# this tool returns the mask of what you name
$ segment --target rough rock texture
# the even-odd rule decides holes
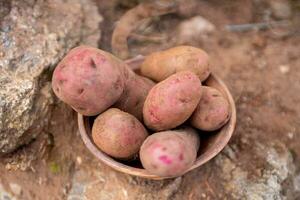
[[[89,172],[85,170],[80,170],[75,172],[72,183],[72,187],[68,195],[68,200],[84,199],[95,200],[101,199],[102,200],[120,199],[125,200],[154,200],[152,199],[160,200],[164,200],[171,199],[174,195],[180,188],[182,181],[182,176],[175,179],[163,181],[154,181],[142,179],[139,178],[121,174],[117,172],[105,169],[100,165],[95,165],[93,169],[89,168]]]
[[[257,177],[249,178],[249,171],[244,167],[238,166],[234,152],[230,147],[226,147],[224,154],[219,156],[216,160],[216,163],[219,168],[220,177],[223,179],[222,185],[224,186],[226,193],[231,194],[233,199],[245,199],[250,200],[261,199],[266,200],[283,199],[288,197],[291,198],[291,194],[284,194],[282,187],[284,181],[291,180],[295,173],[295,167],[292,156],[288,149],[280,143],[269,146],[265,146],[257,142],[254,147],[255,147],[253,152],[256,156],[255,162],[259,160],[263,161],[262,165],[264,166],[263,170],[257,168]]]
[[[14,196],[4,189],[2,185],[0,183],[0,200],[16,200],[16,198]]]
[[[186,196],[190,199],[205,199],[209,196],[215,199],[222,199],[225,197],[236,200],[242,199],[249,200],[271,200],[292,199],[297,185],[289,187],[295,189],[288,191],[283,190],[283,184],[289,182],[293,185],[292,180],[295,174],[295,167],[292,156],[286,146],[279,142],[269,144],[265,145],[258,143],[253,144],[255,151],[253,154],[256,159],[252,161],[257,163],[253,173],[246,168],[249,166],[239,163],[237,154],[233,148],[229,146],[212,162],[202,167],[202,169],[195,170],[182,177],[161,181],[155,181],[147,180],[118,173],[105,167],[101,164],[92,165],[89,162],[89,169],[82,166],[80,170],[76,171],[73,177],[72,183],[72,187],[68,195],[68,200],[83,199],[95,200],[100,199],[102,200],[117,199],[160,200],[179,200]],[[199,182],[194,182],[189,178],[197,176]],[[190,183],[191,188],[185,188],[185,183]],[[294,182],[300,181],[295,178]],[[213,173],[209,172],[213,168]],[[201,193],[195,192],[195,190]]]
[[[0,0],[0,110],[0,154],[10,152],[19,146],[28,142],[43,130],[48,123],[53,98],[49,81],[50,72],[56,64],[70,48],[80,43],[91,44],[96,45],[100,35],[98,28],[98,24],[101,19],[97,11],[97,7],[90,1],[83,1],[79,0],[71,1],[56,0],[52,1],[39,1],[27,0],[23,1],[15,0],[10,1]]]

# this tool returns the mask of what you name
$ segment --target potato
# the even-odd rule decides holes
[[[149,79],[138,75],[134,74],[131,79],[130,78],[128,82],[127,80],[127,85],[123,93],[119,99],[114,105],[114,107],[116,107],[127,112],[128,112],[136,117],[141,121],[143,120],[143,108],[146,97],[151,88],[155,85],[155,83]]]
[[[195,161],[197,156],[197,152],[199,148],[200,142],[199,136],[195,130],[191,128],[187,128],[183,129],[178,130],[158,132],[151,135],[146,139],[141,147],[140,154],[140,159],[144,168],[148,171],[156,175],[170,177],[182,175],[187,170],[192,166]]]
[[[170,77],[154,86],[149,92],[144,104],[143,113],[144,122],[147,127],[156,131],[166,130],[174,128],[186,121],[191,115],[195,109],[201,97],[201,83],[198,78],[195,74],[189,71],[183,71],[170,76]]]
[[[117,60],[111,56],[107,55],[102,51],[97,49],[81,46],[71,50],[55,69],[53,74],[52,85],[54,92],[61,100],[73,107],[74,110],[84,115],[95,115],[103,111],[109,107],[120,98],[123,92],[126,82],[123,71],[119,69],[122,65],[121,61]]]
[[[141,123],[133,116],[116,108],[111,108],[99,115],[95,120],[92,129],[92,137],[94,142],[102,151],[111,156],[116,158],[123,159],[130,159],[134,157],[139,151],[141,145],[148,135],[147,131]]]
[[[120,107],[125,111],[133,114],[141,119],[142,117],[142,105],[147,93],[155,83],[151,81],[136,75],[126,64],[111,54],[107,52],[94,48],[86,46],[81,46],[71,50],[58,65],[53,73],[52,86],[55,94],[63,101],[71,106],[78,112],[84,115],[90,116],[98,114],[102,112],[119,101]],[[133,88],[133,84],[135,91],[131,91]]]
[[[163,80],[175,73],[180,71],[189,70],[193,72],[198,76],[201,81],[203,81],[209,76],[210,72],[209,62],[209,58],[206,52],[198,48],[190,46],[180,46],[172,48],[163,51],[153,53],[146,57],[144,62],[142,63],[141,70],[142,75],[158,82]]]
[[[191,123],[191,125],[199,129],[206,131],[212,131],[216,130],[220,128],[225,124],[227,123],[230,118],[231,113],[230,110],[230,106],[226,98],[218,90],[211,87],[203,86],[202,87],[203,94],[199,103],[196,109],[190,119]]]

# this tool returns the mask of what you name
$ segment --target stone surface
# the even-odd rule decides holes
[[[300,174],[299,174],[295,176],[293,180],[293,183],[296,191],[300,192]]]
[[[72,183],[72,187],[68,196],[68,200],[86,199],[93,200],[99,199],[104,200],[115,199],[162,200],[179,200],[185,197],[192,199],[198,199],[200,193],[192,191],[201,191],[200,195],[201,199],[205,197],[220,198],[228,197],[229,199],[238,200],[242,199],[249,200],[270,200],[293,199],[292,196],[299,186],[299,178],[293,178],[295,174],[295,167],[292,156],[286,146],[279,142],[268,144],[263,144],[256,142],[253,146],[253,155],[256,159],[252,161],[254,166],[253,172],[248,165],[241,164],[239,160],[244,161],[252,158],[238,158],[240,155],[233,147],[227,146],[221,154],[217,158],[205,165],[182,177],[174,179],[159,181],[154,181],[130,176],[116,172],[96,161],[88,164],[83,162],[84,167],[74,173]],[[283,190],[283,184],[286,182],[292,182],[291,189],[285,194]],[[191,188],[186,187],[189,183]],[[208,174],[209,180],[205,178]],[[213,173],[208,172],[213,169]]]
[[[188,43],[196,40],[197,41],[207,38],[209,34],[213,33],[216,29],[214,24],[213,24],[209,21],[201,16],[195,16],[180,23],[178,27],[178,43]]]
[[[64,56],[69,49],[81,43],[92,45],[96,45],[100,35],[98,24],[102,18],[97,12],[97,8],[92,1],[74,0],[65,1],[61,0],[47,1],[37,1],[29,0],[21,1],[15,0],[9,1],[1,0],[0,3],[0,98],[0,153],[5,153],[13,151],[19,146],[28,142],[38,134],[43,131],[43,127],[47,126],[53,100],[50,84],[51,71],[59,60]]]
[[[16,198],[14,196],[4,189],[4,188],[0,183],[0,200],[16,200]]]
[[[283,199],[288,198],[282,194],[283,190],[282,188],[283,182],[293,177],[295,173],[295,166],[293,163],[292,155],[286,147],[280,143],[275,146],[265,146],[259,143],[255,144],[255,145],[255,152],[252,153],[256,155],[257,159],[252,161],[262,160],[264,167],[261,172],[257,173],[258,174],[250,179],[249,176],[249,171],[242,167],[238,166],[238,163],[236,159],[233,159],[226,154],[220,155],[216,161],[216,163],[220,169],[220,176],[223,180],[222,183],[226,191],[226,193],[231,194],[233,199],[241,199],[254,200],[259,199],[266,200]],[[225,147],[228,149],[229,147]]]
[[[125,200],[139,199],[140,200],[151,200],[155,199],[160,200],[164,200],[171,199],[179,189],[182,182],[182,177],[177,178],[171,181],[153,181],[130,176],[118,173],[110,169],[108,170],[104,168],[100,165],[95,165],[94,168],[90,168],[89,170],[79,170],[75,172],[72,182],[72,187],[68,195],[67,199],[70,200],[84,199],[95,200],[101,199],[102,200],[120,199]]]

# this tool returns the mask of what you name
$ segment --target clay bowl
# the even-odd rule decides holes
[[[230,139],[234,131],[236,122],[236,110],[234,101],[228,89],[222,80],[215,75],[216,74],[211,74],[204,84],[215,88],[222,92],[228,100],[230,104],[232,113],[229,122],[225,125],[219,130],[213,133],[201,134],[201,146],[198,152],[198,156],[195,162],[185,173],[186,173],[204,164],[210,160],[214,157],[226,146]],[[79,131],[83,141],[86,146],[94,156],[96,156],[100,161],[118,171],[128,174],[136,176],[150,179],[159,180],[174,177],[161,177],[150,173],[146,171],[138,161],[130,162],[126,162],[117,160],[109,156],[96,147],[91,137],[91,128],[95,117],[89,117],[78,114],[78,119]],[[133,69],[137,70],[140,62],[139,58],[132,60],[128,60],[127,63],[130,64]]]

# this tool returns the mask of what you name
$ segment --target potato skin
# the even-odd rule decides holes
[[[69,105],[75,110],[81,114],[90,116],[98,114],[106,109],[119,99],[123,92],[126,82],[124,75],[124,65],[121,61],[101,50],[85,46],[81,46],[71,50],[57,66],[54,71],[52,81],[52,88],[57,97]]]
[[[148,91],[152,88],[154,82],[138,76],[121,60],[109,53],[98,49],[86,46],[79,46],[70,51],[54,70],[52,81],[52,88],[57,97],[69,105],[75,110],[83,115],[92,116],[102,112],[116,103],[121,109],[134,115],[141,120],[143,103]]]
[[[171,76],[165,80],[155,85],[149,92],[144,104],[143,113],[144,122],[147,127],[153,130],[158,131],[171,129],[176,127],[186,121],[191,115],[195,109],[201,97],[201,83],[198,78],[195,74],[189,71],[182,71]]]
[[[116,108],[111,108],[99,115],[95,120],[92,129],[92,137],[94,142],[101,150],[107,154],[116,158],[123,159],[132,159],[139,151],[141,145],[148,135],[147,131],[141,123],[133,116]]]
[[[145,100],[150,90],[155,84],[153,81],[145,77],[140,76],[131,72],[130,71],[127,81],[126,86],[121,96],[118,101],[114,104],[114,107],[116,107],[129,113],[135,116],[138,120],[142,121],[143,119],[143,108]]]
[[[198,105],[190,119],[191,124],[192,126],[201,130],[208,131],[212,131],[216,130],[220,128],[227,123],[230,118],[231,113],[230,111],[230,107],[229,103],[225,97],[218,90],[211,87],[203,86],[202,85],[203,96],[202,94],[201,100],[200,100]]]
[[[146,77],[158,82],[163,80],[175,73],[180,71],[189,70],[193,72],[198,76],[201,81],[204,81],[210,75],[209,57],[207,53],[201,49],[190,46],[179,46],[164,50],[166,51],[155,52],[146,57],[144,61],[141,66],[141,74]]]
[[[192,166],[195,161],[197,156],[197,152],[199,148],[200,142],[199,136],[195,130],[191,128],[186,128],[177,130],[158,132],[151,135],[146,139],[141,147],[140,153],[140,157],[143,167],[148,171],[156,175],[170,177],[182,175],[188,168]]]

